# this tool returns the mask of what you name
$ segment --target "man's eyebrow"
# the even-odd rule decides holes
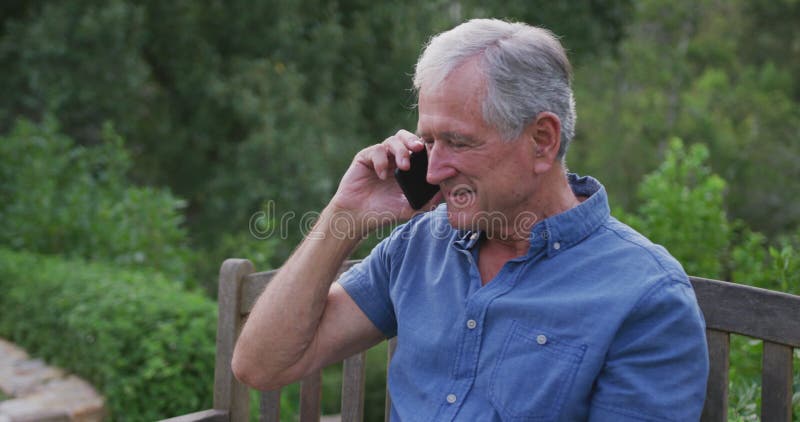
[[[446,132],[441,132],[435,135],[438,138],[450,141],[455,141],[463,143],[472,144],[478,143],[476,139],[468,135],[462,133],[449,131],[444,131]],[[430,138],[431,134],[424,132],[416,132],[416,135],[421,138]]]

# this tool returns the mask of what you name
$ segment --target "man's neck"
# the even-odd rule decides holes
[[[560,166],[538,181],[541,188],[525,209],[521,210],[508,218],[509,225],[494,228],[488,232],[496,235],[487,236],[482,245],[482,250],[487,247],[491,250],[496,251],[498,256],[506,255],[509,259],[526,254],[530,244],[530,233],[533,227],[545,219],[564,212],[580,204],[580,200],[575,196],[569,184],[566,173]]]

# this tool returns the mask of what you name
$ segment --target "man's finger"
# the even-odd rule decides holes
[[[399,138],[404,144],[409,151],[415,152],[420,150],[424,148],[424,144],[421,139],[415,134],[405,130],[399,130],[395,136]]]
[[[387,151],[387,155],[391,155],[396,166],[403,170],[408,170],[410,166],[409,156],[410,154],[408,149],[399,137],[395,135],[385,140],[382,145],[384,145]]]
[[[373,169],[379,179],[385,180],[387,176],[389,165],[389,159],[387,155],[387,147],[383,144],[377,144],[365,149],[361,153],[362,158],[359,160],[365,165]]]

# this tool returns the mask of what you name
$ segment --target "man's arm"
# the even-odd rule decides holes
[[[330,285],[342,263],[358,243],[358,237],[336,232],[332,225],[338,214],[329,207],[322,214],[314,229],[279,271],[259,298],[238,340],[233,359],[233,371],[237,378],[249,385],[262,390],[274,389],[292,382],[333,361],[340,360],[381,340],[382,335],[338,284]]]
[[[299,379],[319,368],[347,357],[380,341],[383,336],[340,285],[332,283],[341,265],[363,237],[381,223],[374,216],[394,215],[398,221],[409,218],[415,211],[411,209],[391,175],[394,168],[408,169],[409,150],[417,151],[424,147],[417,137],[407,131],[401,131],[381,144],[374,145],[359,152],[340,183],[337,193],[322,213],[315,227],[276,275],[258,299],[237,342],[232,363],[235,376],[248,385],[263,390],[274,389]]]

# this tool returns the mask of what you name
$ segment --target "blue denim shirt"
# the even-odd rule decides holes
[[[366,315],[388,337],[397,336],[398,346],[389,368],[389,388],[392,399],[392,419],[406,421],[627,421],[698,421],[704,401],[708,361],[703,318],[684,269],[667,251],[610,216],[606,192],[595,178],[568,176],[575,195],[590,197],[577,207],[537,223],[531,231],[529,252],[506,263],[494,279],[483,287],[476,263],[480,234],[453,229],[448,223],[445,206],[418,216],[398,228],[363,261],[338,280]]]

